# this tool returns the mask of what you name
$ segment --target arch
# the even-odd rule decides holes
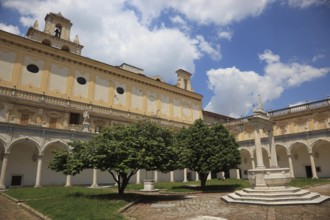
[[[326,139],[322,138],[320,138],[312,143],[311,146],[311,147],[313,154],[315,166],[317,174],[317,176],[322,177],[326,177],[326,178],[330,177],[330,141]]]
[[[42,42],[42,44],[49,46],[51,46],[51,41],[47,39],[44,39]]]
[[[313,152],[318,149],[315,148],[320,147],[318,146],[324,142],[325,143],[326,143],[330,144],[330,140],[328,140],[321,138],[322,139],[318,139],[314,141],[311,145],[311,151]]]
[[[65,45],[61,48],[63,51],[70,52],[70,48],[66,45]]]
[[[64,185],[66,180],[66,176],[61,172],[57,172],[53,170],[51,170],[48,166],[51,161],[53,161],[55,154],[54,156],[54,151],[69,152],[70,152],[70,150],[68,144],[63,141],[59,140],[54,140],[46,143],[42,151],[42,157],[41,176],[40,181],[42,186],[43,185]]]
[[[306,149],[308,152],[309,153],[311,153],[311,151],[307,144],[307,143],[302,142],[298,141],[296,142],[294,142],[294,143],[290,145],[289,150],[290,153],[292,153],[292,152],[297,145],[303,145]]]
[[[62,30],[62,25],[58,23],[55,25],[54,35],[55,37],[59,37],[60,39]]]
[[[281,167],[285,168],[286,167],[290,167],[288,158],[289,152],[287,147],[281,144],[276,144],[275,146],[276,150],[277,160],[278,166]]]
[[[290,147],[289,148],[290,155],[292,155],[292,164],[293,172],[295,177],[310,178],[312,177],[311,163],[310,156],[311,151],[306,142],[301,141],[297,141],[297,142],[292,143]]]
[[[64,147],[64,149],[68,151],[69,152],[70,152],[70,148],[69,148],[68,144],[60,140],[53,140],[55,141],[51,141],[44,145],[46,146],[42,149],[42,153],[44,153],[51,145],[55,144],[59,144]]]
[[[10,153],[11,150],[13,146],[20,143],[29,142],[33,144],[38,150],[39,155],[41,153],[41,149],[40,145],[37,141],[32,139],[33,138],[26,137],[22,137],[20,138],[19,138],[13,141],[10,145],[7,152]]]

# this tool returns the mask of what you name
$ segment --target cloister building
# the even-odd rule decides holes
[[[149,77],[144,74],[144,70],[125,63],[115,67],[80,55],[83,48],[77,35],[72,42],[70,36],[71,22],[60,14],[50,13],[45,16],[45,30],[39,30],[38,22],[28,29],[26,37],[17,36],[0,30],[0,188],[19,186],[28,186],[85,184],[95,186],[99,184],[110,184],[115,182],[109,173],[96,170],[87,170],[73,177],[54,172],[48,168],[48,164],[52,159],[54,150],[71,151],[68,142],[75,140],[87,140],[105,126],[130,123],[147,118],[165,127],[178,128],[192,124],[196,119],[203,118],[207,123],[222,122],[236,138],[240,145],[242,163],[238,169],[224,172],[232,178],[247,178],[247,170],[254,167],[253,134],[248,118],[235,119],[202,110],[202,95],[195,93],[191,87],[190,73],[182,69],[176,70],[177,82],[175,86],[164,82],[160,77]],[[330,98],[320,101],[268,112],[274,122],[274,134],[279,166],[289,167],[293,177],[330,177]],[[198,180],[198,175],[187,169],[169,172],[165,174],[155,171],[151,173],[156,181],[177,181]],[[268,166],[270,156],[265,133],[262,138],[264,162]],[[140,183],[148,173],[142,170],[132,178],[132,182]]]

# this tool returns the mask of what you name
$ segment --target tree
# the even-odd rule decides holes
[[[105,128],[97,135],[87,142],[72,142],[71,144],[74,148],[71,154],[56,154],[51,166],[52,169],[74,175],[80,172],[84,169],[91,168],[96,168],[110,173],[118,185],[118,190],[119,194],[123,194],[128,184],[130,179],[139,169],[154,170],[158,170],[162,172],[167,172],[177,168],[178,155],[173,145],[173,135],[168,129],[162,128],[149,121],[141,121],[134,124],[123,126],[119,125]],[[64,162],[64,166],[59,164]]]
[[[204,123],[201,119],[194,121],[194,124],[187,128],[183,128],[177,136],[178,145],[180,149],[180,156],[182,163],[185,167],[197,172],[201,182],[201,187],[204,189],[209,172],[218,172],[237,167],[240,163],[240,156],[237,143],[232,135],[220,124],[216,124],[210,127]]]

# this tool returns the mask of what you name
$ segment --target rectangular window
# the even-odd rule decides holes
[[[22,113],[21,116],[20,124],[24,124],[25,125],[29,124],[29,114]]]
[[[80,124],[80,114],[78,113],[70,113],[70,124],[76,124],[76,125]]]
[[[12,176],[11,182],[11,186],[21,186],[22,184],[22,176],[20,175],[16,175],[18,176]]]
[[[321,172],[321,167],[316,167],[316,171],[319,172]]]
[[[49,124],[49,128],[56,128],[57,126],[57,118],[50,118]]]

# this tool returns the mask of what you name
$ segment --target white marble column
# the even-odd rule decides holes
[[[91,188],[95,188],[98,187],[97,178],[97,169],[95,168],[93,168],[93,184],[92,182]]]
[[[256,126],[255,124],[254,131],[255,140],[256,156],[256,166],[257,170],[259,168],[265,168],[263,160],[262,148],[261,146],[260,133],[260,129],[257,124]]]
[[[292,157],[290,153],[288,156],[288,158],[289,166],[292,179],[293,178],[295,178],[294,173],[293,165],[292,161]]]
[[[136,184],[140,184],[141,183],[140,180],[140,174],[141,176],[140,171],[140,169],[139,169],[136,174]]]
[[[251,158],[252,168],[253,169],[255,169],[255,161],[253,157]]]
[[[187,170],[189,169],[185,168],[184,168],[183,172],[184,176],[184,178],[183,182],[188,182],[187,175]]]
[[[158,182],[158,171],[156,171],[158,170],[154,171],[154,181],[157,182]]]
[[[4,189],[6,188],[5,184],[5,180],[7,168],[8,158],[8,154],[5,153],[4,156],[2,163],[1,173],[0,178],[0,189]]]
[[[197,170],[196,172],[196,176],[195,180],[198,181],[199,181],[199,176]]]
[[[269,144],[271,161],[270,166],[272,168],[278,168],[277,157],[275,142],[273,132],[273,130],[268,130],[268,132]]]
[[[310,155],[310,159],[312,172],[312,178],[314,179],[318,179],[316,168],[313,154],[312,153],[308,154]]]
[[[43,159],[42,155],[39,155],[37,158],[37,167],[36,180],[34,188],[35,187],[36,188],[37,187],[41,187],[41,177],[42,165]]]
[[[241,179],[240,176],[240,170],[238,169],[236,169],[236,175],[237,179]]]
[[[71,178],[72,176],[71,175],[67,175],[66,178],[66,182],[65,187],[71,187]]]
[[[170,182],[174,182],[174,171],[170,171]]]

